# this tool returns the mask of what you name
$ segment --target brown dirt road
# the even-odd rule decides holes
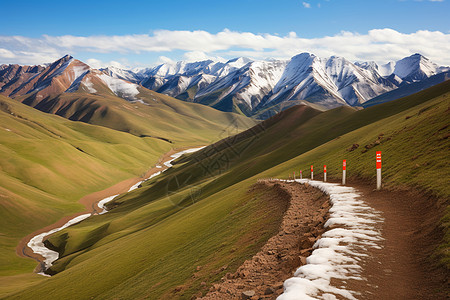
[[[123,193],[128,191],[130,187],[157,172],[168,168],[163,163],[168,161],[172,158],[170,156],[180,151],[187,150],[185,149],[173,149],[161,156],[157,164],[161,166],[162,168],[151,167],[143,176],[128,179],[118,183],[104,190],[87,195],[79,200],[80,203],[84,205],[85,209],[84,211],[68,216],[63,217],[57,222],[40,229],[28,235],[21,240],[16,248],[16,254],[22,257],[33,258],[39,263],[35,271],[40,272],[43,264],[43,257],[33,252],[27,245],[27,244],[31,238],[41,233],[50,231],[55,228],[61,227],[71,219],[77,216],[88,213],[97,213],[102,210],[96,204],[101,200],[110,196]]]
[[[438,266],[435,260],[431,258],[435,249],[442,241],[443,233],[438,225],[445,212],[445,204],[437,199],[425,196],[419,192],[376,190],[360,181],[352,185],[362,193],[365,201],[372,207],[382,213],[384,220],[381,230],[384,239],[381,250],[372,249],[370,258],[364,263],[363,276],[367,278],[367,283],[349,288],[362,292],[358,299],[397,299],[401,300],[412,299],[450,299],[450,273],[442,267]]]
[[[404,300],[415,299],[450,299],[449,272],[436,264],[435,260],[430,258],[434,250],[441,241],[443,234],[437,225],[445,210],[445,206],[436,199],[427,197],[422,194],[402,191],[377,191],[363,181],[355,181],[351,185],[359,191],[366,203],[381,213],[384,220],[380,228],[383,238],[382,249],[369,249],[369,255],[361,264],[366,281],[335,282],[335,284],[344,284],[346,289],[358,292],[357,299],[391,300],[400,299]],[[311,253],[311,246],[324,231],[323,226],[329,206],[328,198],[318,190],[295,183],[284,183],[264,182],[274,188],[282,188],[291,195],[291,204],[283,219],[279,233],[270,239],[264,247],[252,259],[247,261],[234,273],[228,273],[221,282],[213,285],[207,295],[199,299],[275,299],[282,291],[282,282],[292,276],[295,270],[305,263],[305,257]]]

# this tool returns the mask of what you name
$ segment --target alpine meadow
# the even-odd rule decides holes
[[[448,1],[322,1],[256,1],[144,3],[132,0],[125,3],[99,1],[62,4],[28,1],[5,3],[0,40],[0,299],[250,299],[254,300],[363,299],[447,299],[450,295],[450,117],[450,24],[445,12],[450,10]]]

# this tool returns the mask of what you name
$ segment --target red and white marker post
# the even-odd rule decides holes
[[[376,160],[377,178],[377,190],[381,189],[381,168],[382,164],[381,155],[381,151],[377,151],[376,154]]]
[[[293,179],[295,182],[296,179],[295,174],[295,170],[293,173]]]
[[[345,185],[346,183],[346,161],[344,158],[343,163],[343,168],[342,166],[343,170],[342,181],[342,185]]]
[[[313,173],[314,175],[313,169],[313,165],[311,165],[311,180],[313,180]]]
[[[300,179],[302,179],[302,170],[300,170]]]
[[[324,174],[324,182],[328,181],[327,180],[327,168],[325,164],[324,167],[324,172],[323,170]]]

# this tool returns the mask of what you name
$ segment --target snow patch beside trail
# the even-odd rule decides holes
[[[344,283],[349,280],[362,280],[360,261],[367,256],[367,248],[373,248],[377,249],[381,248],[379,244],[383,239],[377,225],[383,222],[380,213],[367,205],[354,188],[331,183],[303,179],[294,181],[303,184],[307,183],[329,195],[331,202],[330,217],[325,224],[326,228],[332,226],[333,228],[325,232],[319,240],[313,246],[314,251],[307,259],[307,263],[297,269],[292,278],[287,279],[284,283],[284,292],[276,300],[321,299],[331,300],[339,298],[356,299],[357,292],[348,290],[343,286],[336,287],[331,284],[332,279],[338,279]]]

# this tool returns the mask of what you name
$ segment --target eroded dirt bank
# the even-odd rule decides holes
[[[214,284],[206,295],[200,299],[273,299],[283,292],[283,281],[290,277],[298,267],[306,263],[306,257],[311,254],[313,245],[324,231],[323,226],[326,220],[330,205],[328,197],[318,190],[308,186],[279,182],[262,181],[258,184],[263,184],[272,188],[285,191],[290,196],[290,205],[283,218],[278,234],[272,237],[252,259],[244,262],[235,273],[227,273],[220,283]]]

